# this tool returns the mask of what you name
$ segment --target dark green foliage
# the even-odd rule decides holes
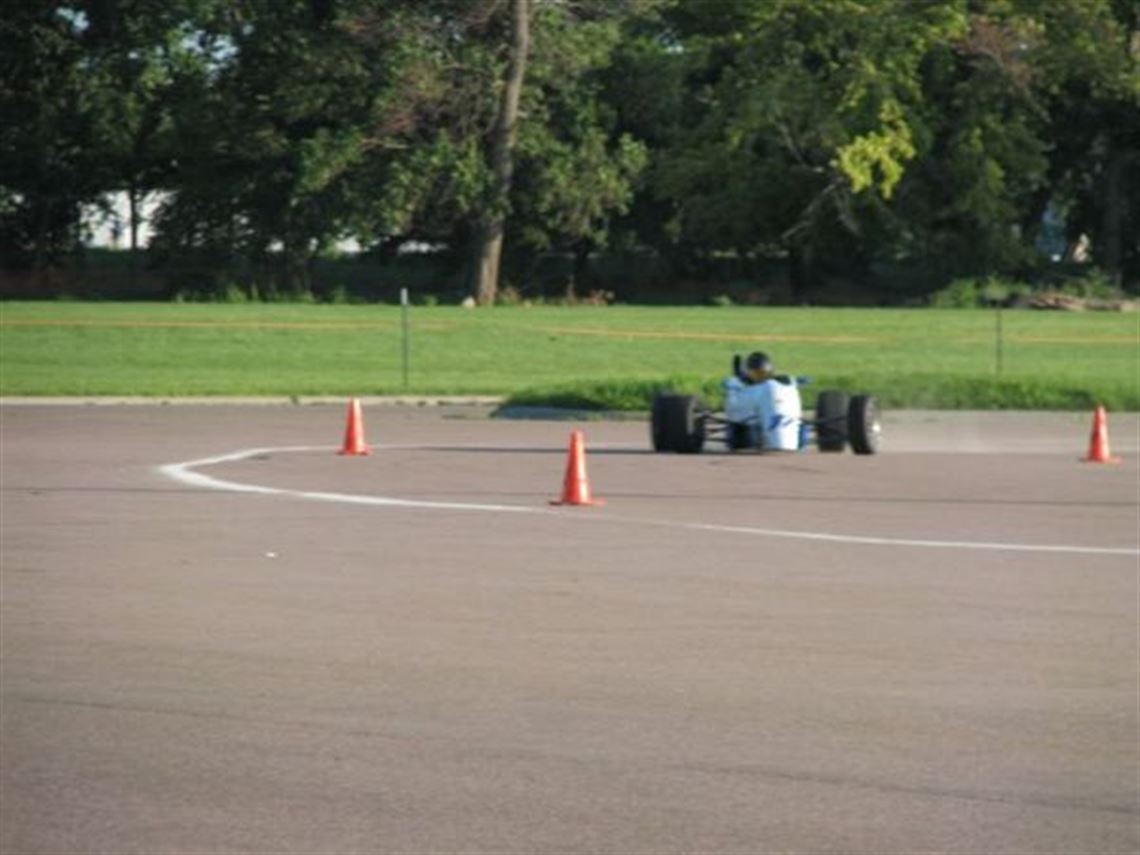
[[[509,195],[491,193],[490,152],[510,42],[510,3],[482,0],[77,0],[66,5],[8,2],[0,22],[0,261],[6,270],[31,271],[45,280],[82,268],[82,212],[124,192],[137,209],[146,199],[161,201],[150,249],[136,248],[134,212],[126,225],[131,253],[122,284],[123,294],[329,298],[354,291],[322,278],[317,266],[348,238],[387,263],[409,242],[434,245],[442,292],[464,287],[472,241],[491,209],[505,217],[504,285],[525,299],[605,288],[640,299],[665,285],[697,301],[754,290],[771,302],[919,302],[956,279],[995,277],[1048,284],[1072,264],[1096,264],[1108,284],[1140,290],[1140,7],[1128,0],[708,0],[529,0],[530,44]],[[630,273],[618,287],[603,277],[624,267]]]

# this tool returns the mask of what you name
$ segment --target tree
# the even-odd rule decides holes
[[[582,284],[590,259],[618,233],[670,259],[684,275],[701,279],[727,259],[745,276],[775,260],[789,269],[795,300],[835,273],[872,288],[879,264],[919,264],[941,276],[974,273],[1049,274],[1034,241],[1046,215],[1092,247],[1094,262],[1118,282],[1140,282],[1140,11],[1133,0],[953,0],[933,4],[902,0],[297,0],[77,0],[65,6],[8,1],[0,26],[6,49],[0,57],[0,243],[4,264],[46,269],[76,257],[82,246],[80,211],[119,190],[129,197],[131,249],[138,250],[139,203],[150,193],[162,194],[150,259],[163,264],[177,286],[208,292],[238,281],[259,292],[307,293],[314,259],[347,237],[389,253],[411,239],[446,247],[480,303],[491,303],[504,277],[523,286],[543,253],[575,258],[569,289]]]
[[[866,264],[865,217],[893,197],[916,152],[916,111],[921,105],[920,66],[931,46],[953,37],[965,27],[961,4],[912,4],[888,0],[823,0],[809,4],[788,0],[725,0],[713,16],[683,5],[675,19],[677,42],[666,46],[686,62],[689,94],[685,114],[654,167],[654,191],[674,205],[671,231],[678,241],[747,258],[781,254],[789,258],[794,298],[802,300],[831,256],[849,267],[853,258]]]
[[[649,7],[626,9],[609,4],[587,15],[582,6],[571,8],[556,3],[537,7],[534,22],[534,47],[522,108],[526,121],[521,126],[516,155],[516,187],[511,196],[511,217],[506,226],[515,268],[525,271],[541,254],[551,251],[574,254],[574,267],[565,285],[571,297],[586,278],[590,253],[607,245],[611,217],[623,215],[633,199],[635,184],[647,161],[647,147],[629,133],[618,132],[616,115],[606,98],[606,72],[631,23]]]
[[[105,167],[108,190],[125,192],[128,204],[128,234],[132,274],[137,266],[142,204],[150,194],[166,188],[173,172],[177,145],[171,134],[173,114],[185,89],[204,85],[211,59],[195,39],[203,35],[202,27],[218,14],[215,0],[119,0],[113,4],[95,0],[79,0],[77,4],[88,23],[84,35],[91,71],[98,82],[97,121],[100,158]]]
[[[1048,144],[1043,135],[1045,115],[1033,97],[1028,49],[1038,32],[1033,22],[974,13],[968,17],[967,28],[952,39],[932,45],[923,63],[921,80],[923,99],[916,120],[917,157],[901,183],[895,203],[882,216],[885,243],[897,256],[916,261],[947,276],[1024,270],[1033,263],[1035,252],[1029,232],[1042,213],[1036,208],[1048,169]]]
[[[440,99],[441,70],[447,53],[435,50],[445,36],[433,4],[373,0],[315,3],[305,0],[256,0],[222,20],[214,37],[226,48],[217,55],[208,87],[181,103],[174,119],[182,146],[170,196],[159,215],[158,247],[173,264],[196,258],[193,274],[246,272],[257,287],[289,293],[308,292],[312,260],[339,239],[373,228],[402,219],[395,207],[414,207],[419,200],[402,198],[401,187],[360,187],[374,176],[391,177],[393,161],[413,150],[422,155],[422,125],[429,121]]]
[[[474,296],[480,304],[493,304],[497,292],[504,231],[513,170],[513,152],[518,132],[519,106],[530,48],[531,0],[511,0],[510,44],[499,104],[489,143],[490,180],[475,244],[475,271]]]
[[[0,18],[0,38],[6,47],[0,56],[0,143],[0,248],[5,266],[41,269],[58,264],[81,246],[80,221],[82,207],[97,200],[104,187],[105,174],[100,166],[94,104],[98,86],[89,73],[89,60],[83,48],[83,33],[88,23],[82,15],[45,4],[11,3]]]
[[[1094,260],[1119,284],[1128,280],[1140,287],[1140,7],[1127,0],[1070,1],[1040,5],[1019,3],[1022,14],[1038,20],[1045,35],[1034,54],[1036,95],[1048,115],[1047,137],[1052,147],[1049,174],[1053,189],[1047,201],[1065,213],[1071,244],[1084,234],[1091,237]]]

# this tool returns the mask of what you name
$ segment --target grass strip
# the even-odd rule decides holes
[[[1088,410],[1100,403],[1115,412],[1140,410],[1140,397],[1134,388],[1109,382],[1086,385],[1068,384],[1043,378],[999,378],[896,373],[888,375],[866,375],[858,377],[835,375],[816,376],[802,391],[807,406],[822,389],[836,389],[852,394],[871,393],[877,396],[882,406],[895,409],[1052,410]],[[507,404],[523,406],[545,406],[614,411],[647,410],[655,393],[666,391],[697,395],[713,407],[723,407],[722,381],[687,377],[673,377],[655,381],[627,381],[587,382],[526,389],[510,395]]]
[[[412,307],[408,385],[403,382],[399,307],[375,306],[58,303],[0,302],[0,394],[12,396],[111,396],[502,395],[519,404],[566,405],[618,410],[645,409],[655,391],[666,387],[698,392],[715,404],[733,353],[767,349],[781,370],[814,377],[813,389],[832,388],[875,393],[889,407],[1009,409],[1085,409],[1097,401],[1115,410],[1140,410],[1140,328],[1136,314],[1005,312],[1001,318],[985,310],[893,310],[789,308],[536,307],[466,310],[456,307]]]

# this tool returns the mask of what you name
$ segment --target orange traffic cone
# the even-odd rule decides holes
[[[1095,410],[1088,453],[1083,462],[1112,463],[1119,463],[1120,459],[1111,455],[1108,438],[1106,410],[1103,406],[1098,405]]]
[[[365,441],[360,402],[357,398],[352,398],[348,404],[347,423],[343,447],[337,454],[344,455],[370,455],[370,450]]]
[[[571,434],[568,459],[562,495],[560,500],[551,500],[550,505],[601,505],[605,503],[601,500],[592,498],[586,472],[583,433],[575,429]]]

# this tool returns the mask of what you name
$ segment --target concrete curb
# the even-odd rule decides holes
[[[43,397],[0,397],[0,406],[128,406],[147,405],[151,406],[218,405],[235,406],[298,406],[344,404],[353,396],[341,396],[239,397],[143,397],[139,396]],[[500,396],[356,396],[363,405],[422,407],[435,406],[499,406],[506,400]]]
[[[382,406],[416,408],[439,407],[485,409],[489,417],[515,420],[576,421],[634,421],[647,419],[646,411],[604,411],[540,406],[506,405],[506,398],[498,396],[357,396],[363,406]],[[57,407],[174,406],[240,406],[263,407],[344,406],[351,396],[243,397],[135,397],[110,396],[102,397],[0,397],[0,407],[25,407],[34,406]]]

